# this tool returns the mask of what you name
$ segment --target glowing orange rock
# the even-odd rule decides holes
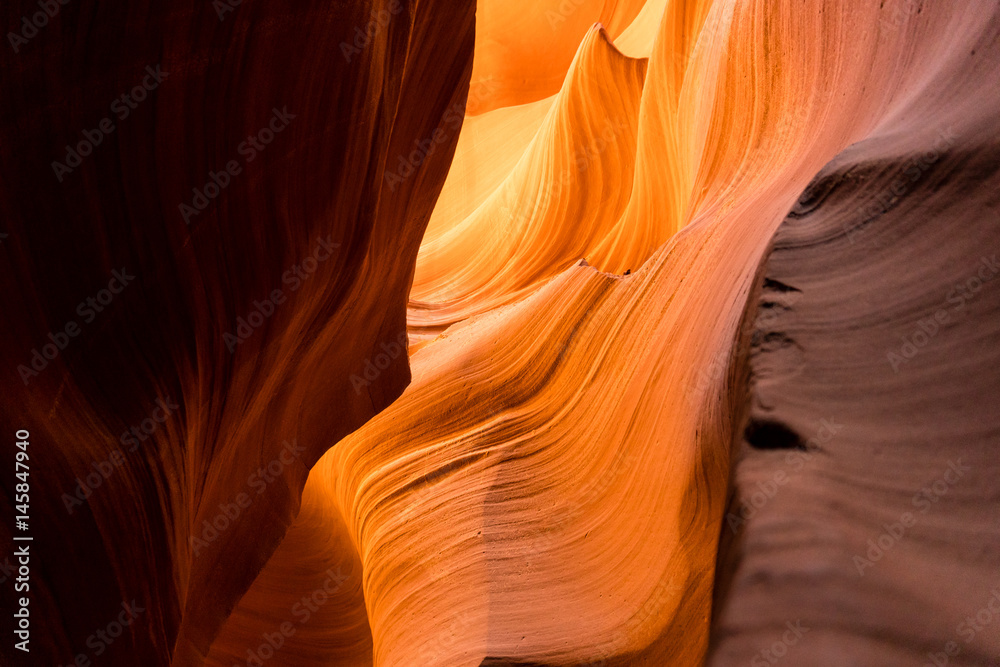
[[[774,231],[817,170],[855,141],[885,136],[886,120],[910,112],[933,60],[933,43],[947,33],[947,9],[911,16],[912,25],[886,34],[851,32],[856,25],[874,25],[898,7],[693,2],[666,4],[644,78],[640,62],[615,53],[598,29],[588,33],[555,100],[493,119],[494,127],[540,127],[526,148],[519,134],[495,171],[475,163],[502,153],[502,142],[484,141],[483,154],[468,146],[457,165],[489,176],[481,182],[451,184],[447,213],[432,223],[418,259],[408,321],[421,342],[411,361],[414,381],[393,405],[334,447],[311,471],[310,502],[336,504],[360,556],[375,665],[478,665],[488,659],[560,664],[607,659],[613,664],[698,665],[707,650],[716,547],[729,474],[729,448],[741,415],[741,318],[762,255]],[[569,181],[571,195],[556,185],[575,150],[615,113],[638,122]],[[975,42],[989,18],[964,23],[956,42]],[[456,204],[463,191],[475,202]],[[921,30],[938,36],[915,41]]]

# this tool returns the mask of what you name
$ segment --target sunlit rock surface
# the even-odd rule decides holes
[[[985,123],[996,21],[991,4],[962,16],[941,5],[911,12],[908,5],[770,5],[751,3],[667,4],[644,68],[613,50],[598,27],[584,37],[559,93],[548,101],[486,112],[469,120],[452,170],[419,254],[410,305],[413,382],[394,404],[331,450],[312,471],[303,505],[337,505],[331,531],[344,521],[363,568],[362,584],[373,640],[374,663],[379,665],[580,664],[701,664],[708,650],[717,542],[724,525],[731,443],[744,431],[750,352],[763,344],[753,325],[768,246],[808,185],[828,162],[849,160],[853,144],[880,146],[887,156],[920,150],[951,122]],[[770,645],[770,627],[752,599],[741,607],[759,630],[741,627],[743,644],[728,650],[723,625],[711,661],[749,660]],[[593,138],[602,118],[638,122],[608,150],[599,150],[563,179],[567,158]],[[257,580],[262,589],[289,568],[280,553]],[[964,80],[966,103],[947,109],[944,101]],[[720,612],[742,601],[716,590]],[[996,185],[991,171],[973,170],[972,181]],[[773,601],[770,613],[790,616],[794,612]],[[814,655],[842,655],[817,642]],[[639,85],[637,117],[627,104]],[[844,621],[832,610],[824,619],[832,627]],[[891,262],[910,261],[902,248]]]

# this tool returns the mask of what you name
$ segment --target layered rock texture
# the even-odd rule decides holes
[[[35,607],[37,664],[67,664],[81,653],[107,664],[428,666],[793,664],[814,665],[994,664],[1000,616],[988,607],[1000,567],[999,353],[1000,3],[777,1],[351,2],[278,9],[248,3],[115,14],[80,0],[4,61],[2,201],[8,216],[3,252],[5,339],[3,431],[31,430]],[[67,174],[52,166],[152,64],[169,73]],[[88,637],[114,617],[123,600],[145,609],[99,658]],[[136,276],[90,319],[76,309],[118,272]],[[33,366],[33,355],[72,319],[83,327],[55,357]],[[14,515],[14,489],[4,481],[4,515]]]
[[[86,1],[69,4],[17,52],[3,53],[3,254],[3,432],[11,437],[19,427],[31,432],[34,642],[29,664],[67,664],[79,655],[113,664],[202,664],[222,627],[298,516],[301,491],[310,468],[332,444],[389,405],[410,380],[405,354],[391,358],[362,392],[355,392],[349,378],[380,352],[380,342],[405,334],[405,300],[419,243],[457,142],[457,127],[445,134],[413,175],[396,183],[385,175],[438,127],[445,112],[466,100],[474,43],[474,3],[394,2],[303,3],[283,8],[201,2],[125,10]],[[116,618],[123,599],[145,609],[111,645],[90,636]],[[32,359],[72,323],[76,332],[53,358]],[[16,2],[4,11],[11,26],[38,7]],[[65,157],[90,136],[103,136],[78,159]],[[14,490],[6,477],[3,517],[13,516]],[[8,545],[13,519],[0,528]]]
[[[733,477],[735,491],[723,528],[711,665],[741,664],[785,652],[781,642],[796,637],[786,651],[791,664],[1000,665],[1000,461],[1000,289],[1000,226],[998,89],[958,75],[959,68],[978,68],[977,55],[997,58],[996,26],[933,86],[943,94],[924,98],[918,122],[901,120],[890,136],[857,143],[824,168],[783,221],[761,271],[763,289],[750,313],[752,349],[748,423],[739,443]],[[789,630],[788,623],[800,626],[801,640]]]

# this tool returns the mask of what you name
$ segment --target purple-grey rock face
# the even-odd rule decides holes
[[[997,92],[985,76],[970,76],[946,98],[930,96],[896,136],[849,147],[819,174],[781,226],[760,270],[760,292],[747,323],[751,368],[745,428],[736,439],[732,497],[722,529],[709,665],[805,665],[818,666],[1000,665],[1000,213],[1000,120],[996,117]],[[969,71],[983,73],[981,57],[996,64],[996,44],[969,56]]]

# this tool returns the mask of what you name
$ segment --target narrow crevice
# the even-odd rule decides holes
[[[773,420],[751,417],[744,431],[744,438],[750,446],[761,450],[794,449],[805,451],[806,447],[803,438],[785,424]]]
[[[794,292],[800,293],[801,290],[774,279],[765,277],[763,284],[763,289],[766,291],[774,291],[783,293]]]

